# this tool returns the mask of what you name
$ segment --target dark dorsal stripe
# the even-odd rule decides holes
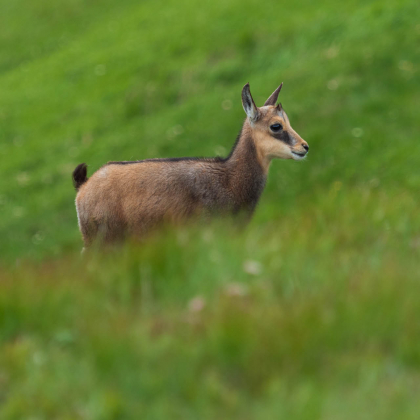
[[[139,163],[152,162],[164,162],[170,163],[170,162],[193,161],[216,162],[226,162],[232,155],[238,144],[242,134],[242,129],[241,129],[231,150],[228,156],[224,158],[218,156],[214,157],[190,157],[168,158],[157,158],[140,160],[130,161],[110,161],[105,165],[115,165],[113,164],[122,165],[135,164]]]
[[[181,157],[177,158],[162,158],[148,159],[132,161],[110,161],[106,164],[109,165],[113,164],[122,165],[135,164],[139,163],[154,162],[158,163],[165,162],[169,163],[170,162],[193,161],[204,161],[209,162],[214,161],[218,161],[222,160],[222,158],[214,157],[216,158],[194,157]]]

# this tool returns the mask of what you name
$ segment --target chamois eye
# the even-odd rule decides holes
[[[281,130],[283,129],[281,128],[283,128],[281,124],[277,123],[270,126],[270,127],[272,131],[277,132]]]

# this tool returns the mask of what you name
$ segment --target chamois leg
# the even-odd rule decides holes
[[[108,246],[116,245],[123,242],[125,235],[125,231],[124,226],[120,226],[119,224],[101,224],[98,229],[98,238],[101,244],[101,245]]]
[[[98,226],[93,222],[91,223],[81,223],[80,226],[80,231],[81,231],[84,243],[84,246],[81,252],[83,254],[91,247],[95,240],[98,234]]]

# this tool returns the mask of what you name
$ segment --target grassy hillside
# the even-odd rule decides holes
[[[3,25],[0,29],[0,270],[0,417],[6,419],[37,418],[136,419],[201,418],[370,419],[419,418],[416,390],[420,386],[419,301],[416,294],[420,277],[419,160],[420,16],[417,1],[285,2],[218,1],[207,4],[192,0],[141,2],[64,0],[54,4],[45,0],[2,2]],[[244,119],[239,93],[247,81],[259,106],[282,80],[284,84],[280,99],[295,129],[310,144],[310,156],[303,162],[276,161],[271,168],[268,184],[252,222],[242,233],[219,221],[209,226],[193,226],[162,232],[142,247],[128,246],[114,253],[79,259],[80,242],[70,175],[77,163],[88,162],[90,174],[107,161],[176,156],[207,156],[227,154]]]

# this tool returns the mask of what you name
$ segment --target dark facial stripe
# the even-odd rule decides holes
[[[279,131],[281,132],[275,133],[272,132],[271,135],[278,140],[282,141],[287,144],[289,145],[293,145],[293,140],[292,138],[287,131],[283,130]]]

